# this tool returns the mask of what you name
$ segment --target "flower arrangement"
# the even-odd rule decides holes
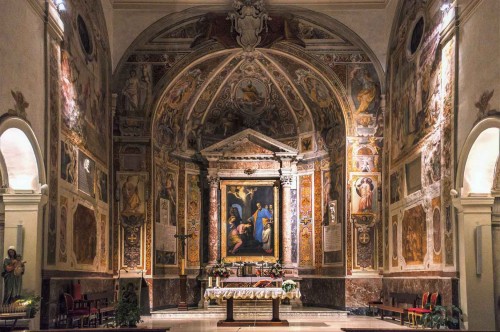
[[[283,272],[281,263],[278,259],[278,261],[272,265],[269,271],[269,276],[273,278],[279,278],[283,276]]]
[[[230,276],[231,272],[229,268],[225,265],[224,261],[220,261],[222,262],[217,262],[212,268],[209,273],[209,276],[216,277],[224,278],[228,278]]]
[[[282,283],[282,290],[286,292],[290,292],[296,289],[297,288],[297,284],[292,280],[287,280]]]

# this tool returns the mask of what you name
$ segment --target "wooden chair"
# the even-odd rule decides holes
[[[84,321],[87,320],[89,327],[92,321],[96,327],[97,309],[95,308],[91,308],[89,302],[84,300],[79,300],[75,301],[72,295],[64,292],[64,297],[66,308],[66,324],[68,328],[72,328],[75,319],[80,321],[80,327],[83,327]]]
[[[434,292],[430,297],[430,306],[426,307],[428,303],[429,297],[429,291],[422,296],[422,307],[418,308],[412,308],[408,309],[408,313],[409,317],[411,314],[411,322],[412,326],[417,327],[418,327],[417,318],[418,317],[421,319],[424,314],[431,313],[433,308],[437,305],[439,297],[440,296],[438,292]]]

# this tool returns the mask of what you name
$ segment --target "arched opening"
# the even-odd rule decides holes
[[[14,246],[17,254],[22,256],[22,260],[27,262],[24,274],[20,277],[22,287],[17,287],[13,290],[8,286],[13,296],[22,296],[31,293],[40,295],[41,285],[42,243],[42,222],[43,214],[40,212],[44,203],[45,187],[45,170],[42,155],[36,138],[33,131],[28,123],[20,118],[7,116],[0,120],[0,165],[2,180],[1,202],[3,219],[2,228],[2,234],[0,234],[0,253],[3,257],[9,247]],[[2,282],[2,289],[5,293],[4,285]]]
[[[345,26],[327,16],[302,9],[277,6],[270,8],[269,32],[259,31],[261,44],[250,46],[250,39],[239,40],[226,17],[228,8],[220,6],[203,6],[172,14],[158,21],[143,32],[125,53],[114,74],[113,87],[117,93],[114,136],[148,137],[148,141],[118,140],[114,150],[119,161],[116,188],[122,192],[116,208],[120,225],[117,230],[119,245],[123,249],[117,266],[137,270],[145,268],[157,287],[170,287],[167,276],[177,274],[179,264],[184,261],[194,283],[193,276],[223,257],[233,263],[243,259],[250,262],[281,259],[295,277],[300,269],[318,277],[329,276],[328,282],[338,286],[345,282],[345,276],[358,273],[375,278],[382,263],[382,236],[380,232],[382,191],[381,174],[384,123],[382,105],[385,83],[380,65],[363,41]],[[232,208],[241,207],[240,218],[246,222],[258,208],[257,202],[264,208],[272,211],[268,228],[273,240],[265,246],[259,234],[238,242],[229,222]],[[183,253],[173,234],[191,234]],[[355,306],[356,293],[341,301],[332,305],[340,307]],[[153,294],[153,306],[177,304]],[[143,239],[154,239],[143,256],[128,254],[148,247]],[[248,198],[260,191],[268,193],[258,201]],[[138,194],[133,196],[123,196],[129,186]],[[153,214],[146,214],[146,200],[151,202]],[[335,246],[325,246],[327,241],[336,242]],[[378,279],[374,287],[378,293],[380,284]],[[263,230],[257,222],[255,229]],[[139,202],[132,208],[132,200]]]
[[[36,190],[39,186],[38,167],[34,151],[28,138],[20,129],[14,128],[10,128],[3,133],[0,137],[0,150],[5,161],[8,177],[8,185],[13,189]]]
[[[497,259],[497,250],[500,240],[500,232],[496,231],[500,225],[495,219],[494,199],[498,194],[498,171],[497,166],[499,153],[500,119],[491,117],[479,122],[470,132],[465,142],[458,162],[457,177],[457,190],[451,193],[454,197],[453,204],[458,210],[458,242],[460,278],[460,303],[463,310],[468,319],[465,323],[466,328],[475,329],[495,329],[495,315],[498,316],[498,309],[495,303],[499,295],[497,286],[500,282],[500,274],[494,263]]]

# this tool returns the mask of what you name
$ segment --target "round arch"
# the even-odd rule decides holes
[[[0,169],[2,173],[2,186],[14,189],[22,189],[35,190],[38,194],[41,190],[41,186],[46,185],[45,167],[41,150],[35,135],[30,125],[23,119],[16,117],[8,117],[0,120]],[[31,174],[35,171],[36,175]]]
[[[495,167],[499,154],[500,122],[500,118],[496,117],[489,117],[476,124],[469,134],[462,148],[458,162],[456,181],[456,185],[463,197],[472,193],[490,193],[492,188],[495,175]],[[474,164],[474,160],[480,160]]]

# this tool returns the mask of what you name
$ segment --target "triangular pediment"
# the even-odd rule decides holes
[[[208,159],[215,158],[234,159],[245,158],[273,158],[276,156],[285,157],[283,156],[292,157],[297,156],[298,150],[252,129],[247,129],[208,147],[201,151],[202,156]]]

